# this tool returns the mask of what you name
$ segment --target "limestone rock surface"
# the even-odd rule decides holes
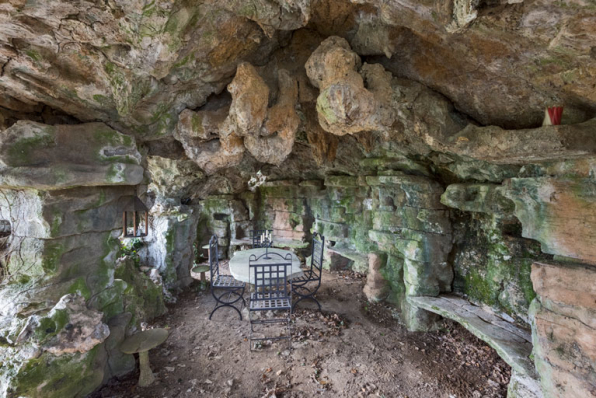
[[[195,113],[185,111],[175,133],[175,138],[183,144],[186,154],[210,175],[223,168],[239,165],[246,150],[260,162],[278,165],[291,153],[300,121],[295,109],[297,102],[298,91],[295,79],[284,69],[278,70],[277,79],[279,90],[276,104],[269,108],[270,89],[255,67],[247,63],[241,63],[238,67],[234,79],[228,86],[228,91],[233,95],[227,117],[223,118],[226,108],[199,111]]]
[[[391,93],[389,87],[392,76],[379,65],[362,65],[360,57],[352,51],[349,44],[345,39],[336,36],[327,38],[313,53],[305,65],[311,84],[321,90],[317,100],[317,110],[319,118],[319,122],[324,130],[339,136],[366,131],[376,131],[384,129],[391,125],[393,115],[388,103]],[[365,88],[365,78],[367,85]]]
[[[515,215],[521,221],[523,228],[523,236],[541,241],[543,252],[576,259],[592,264],[596,264],[596,255],[593,245],[589,244],[596,237],[595,218],[591,211],[596,195],[596,186],[592,178],[555,178],[544,177],[540,178],[514,178],[507,182],[506,196],[515,203]]]
[[[533,129],[511,130],[505,130],[496,126],[482,127],[469,125],[437,149],[485,161],[502,164],[522,164],[535,163],[543,161],[564,160],[585,157],[593,157],[596,153],[596,119],[591,119],[583,123],[568,125],[546,126]]]
[[[64,328],[48,340],[43,346],[43,350],[57,356],[78,352],[83,353],[90,351],[92,348],[101,343],[109,336],[109,329],[107,325],[102,322],[102,313],[87,308],[85,300],[82,296],[72,295],[62,296],[60,300],[44,318],[40,319],[36,317],[30,318],[29,323],[17,339],[18,342],[23,342],[27,337],[29,324],[37,325],[35,329],[40,328],[45,330],[38,331],[39,335],[48,334],[48,329],[52,329],[51,334],[56,333],[60,327]],[[45,319],[50,319],[56,322],[55,328],[48,328]],[[65,321],[64,325],[59,324]]]
[[[541,383],[545,397],[571,397],[590,396],[596,384],[594,377],[596,373],[594,367],[596,345],[594,329],[577,320],[549,310],[541,306],[539,302],[535,301],[531,309],[530,314],[533,320],[533,338],[535,362],[538,371],[541,375]]]
[[[48,190],[61,189],[78,186],[127,185],[135,185],[141,182],[143,175],[143,168],[139,165],[141,157],[137,150],[134,138],[121,134],[102,123],[91,123],[87,124],[51,126],[29,121],[20,121],[9,128],[0,132],[0,186],[8,188],[32,188]]]
[[[406,1],[380,3],[375,0],[365,0],[367,4],[378,6],[380,19],[363,17],[355,37],[359,41],[358,52],[365,55],[379,54],[371,62],[378,60],[395,75],[415,80],[435,89],[453,100],[458,109],[467,109],[466,113],[483,125],[498,125],[505,128],[530,128],[540,125],[545,107],[552,106],[554,102],[565,104],[568,120],[575,122],[585,121],[594,115],[594,75],[595,59],[592,55],[595,34],[594,11],[587,2],[577,2],[578,7],[559,7],[553,9],[554,3],[546,1],[532,2],[509,2],[501,1],[483,2],[452,0],[438,3]]]
[[[166,205],[180,205],[180,199],[190,199],[193,195],[193,191],[200,183],[204,181],[204,174],[193,161],[186,159],[172,159],[159,156],[152,156],[147,158],[147,169],[151,176],[151,181],[148,190],[156,195],[155,202]]]
[[[484,184],[452,184],[447,187],[444,194],[441,197],[441,202],[447,206],[470,212],[479,212],[498,215],[500,217],[507,217],[512,215],[514,208],[513,202],[504,196],[504,188],[498,185]]]
[[[385,256],[373,253],[368,255],[369,265],[369,270],[367,276],[367,281],[363,291],[369,301],[373,302],[377,302],[385,299],[388,293],[388,283],[382,275],[381,269],[385,264],[386,260]]]
[[[230,1],[220,3],[211,1],[197,4],[180,1],[158,1],[151,3],[140,1],[106,3],[58,1],[51,4],[28,4],[15,0],[4,4],[2,12],[2,51],[0,58],[4,73],[1,78],[4,95],[3,106],[16,111],[27,109],[33,112],[40,103],[73,115],[81,121],[101,120],[117,123],[120,128],[146,138],[156,138],[171,134],[179,112],[187,105],[193,108],[202,105],[209,95],[224,88],[240,60],[257,60],[269,54],[277,44],[280,35],[276,29],[296,29],[308,21],[309,2],[288,2],[262,1],[252,4]]]
[[[594,284],[596,280],[596,272],[592,266],[578,264],[537,262],[532,265],[532,280],[536,288],[537,298],[533,303],[530,312],[533,324],[533,336],[535,363],[541,377],[541,382],[545,397],[589,396],[596,386],[594,358],[596,358],[596,335],[594,319]]]

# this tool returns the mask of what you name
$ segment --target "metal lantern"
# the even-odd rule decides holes
[[[144,237],[148,235],[148,209],[142,201],[136,196],[131,196],[124,201],[123,208],[123,237],[135,238],[136,237]],[[144,232],[139,228],[139,224],[144,218]],[[132,225],[129,224],[132,220]]]

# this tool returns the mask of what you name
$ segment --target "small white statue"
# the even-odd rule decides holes
[[[267,177],[261,173],[260,169],[256,174],[256,176],[251,177],[248,183],[249,190],[254,192],[255,191],[257,187],[265,183]]]

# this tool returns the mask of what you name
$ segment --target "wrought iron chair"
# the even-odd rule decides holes
[[[287,277],[288,267],[292,266],[292,256],[289,252],[286,256],[276,253],[265,253],[258,257],[253,254],[249,259],[249,267],[250,271],[249,278],[250,283],[254,285],[255,291],[251,294],[249,304],[250,338],[249,342],[251,352],[253,349],[253,341],[277,340],[288,339],[291,348],[291,331],[290,326],[292,310],[291,282]],[[254,337],[255,331],[254,325],[261,324],[274,324],[277,323],[287,323],[287,335],[283,336],[267,337]],[[254,319],[253,312],[263,312],[264,311],[287,311],[288,315],[287,317],[266,318]],[[288,290],[288,281],[291,286]]]
[[[211,282],[211,293],[216,301],[216,305],[208,318],[211,319],[216,310],[223,307],[229,307],[234,309],[239,315],[242,321],[242,316],[241,312],[234,304],[241,300],[244,306],[247,306],[243,296],[245,289],[245,283],[237,280],[231,275],[221,275],[219,267],[217,236],[213,235],[210,240],[209,245],[209,258]]]
[[[321,310],[321,306],[317,299],[314,297],[321,285],[322,266],[324,250],[325,240],[324,236],[320,235],[317,232],[313,233],[311,262],[309,270],[305,270],[303,276],[292,279],[292,291],[299,299],[293,304],[292,309],[294,310],[296,306],[300,301],[308,299],[313,300],[318,306],[320,312]]]
[[[267,248],[265,247],[271,248],[273,243],[272,234],[274,230],[260,229],[250,231],[252,244],[252,248]]]

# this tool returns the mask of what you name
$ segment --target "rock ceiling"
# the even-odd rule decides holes
[[[495,0],[407,1],[384,2],[376,0],[344,1],[323,0],[181,1],[59,1],[45,2],[9,0],[0,5],[0,80],[2,113],[6,119],[30,118],[42,112],[46,121],[103,121],[119,131],[146,140],[172,135],[180,112],[205,106],[211,95],[225,91],[240,64],[249,63],[256,68],[265,68],[273,61],[285,66],[289,73],[269,73],[285,91],[289,76],[300,81],[303,77],[303,64],[321,40],[330,35],[341,36],[369,64],[380,63],[395,76],[418,81],[447,97],[459,111],[481,124],[512,128],[533,127],[540,124],[545,105],[564,104],[566,117],[580,122],[592,117],[596,108],[596,4],[590,0],[563,1],[554,6],[552,1]],[[292,93],[268,110],[269,120],[263,128],[277,130],[275,117],[293,102]],[[280,145],[291,133],[284,131],[273,146]],[[243,73],[254,73],[254,68],[245,67]],[[288,55],[287,46],[295,46]],[[234,146],[230,139],[223,144]]]
[[[161,274],[166,288],[189,284],[194,244],[214,232],[225,252],[238,231],[245,237],[254,220],[267,220],[281,238],[302,241],[312,229],[341,244],[332,247],[366,271],[370,260],[364,254],[380,251],[390,255],[394,269],[388,277],[410,330],[429,328],[434,316],[406,302],[404,297],[445,293],[458,286],[482,303],[502,307],[526,323],[533,318],[535,360],[546,392],[567,384],[567,396],[585,396],[594,386],[593,326],[582,323],[595,311],[591,302],[574,303],[578,291],[564,274],[593,281],[594,269],[575,265],[572,272],[533,262],[571,259],[595,265],[596,139],[596,0],[587,0],[135,0],[5,0],[0,3],[0,210],[4,238],[8,219],[10,250],[18,247],[19,256],[6,256],[11,281],[0,293],[6,304],[0,311],[0,346],[7,340],[13,345],[0,351],[0,363],[12,363],[0,377],[0,391],[39,391],[38,372],[53,383],[43,383],[59,397],[82,395],[99,387],[105,370],[107,377],[132,370],[134,359],[113,370],[93,347],[107,337],[95,311],[82,320],[100,335],[80,357],[98,364],[81,366],[65,380],[61,366],[22,367],[35,355],[22,344],[43,347],[46,360],[64,336],[44,326],[66,309],[76,315],[84,309],[70,292],[86,292],[89,306],[103,310],[114,343],[122,339],[132,313],[136,322],[163,313],[163,300],[155,300],[157,288],[128,261],[112,266],[120,246],[113,238],[121,231],[119,197],[144,190],[152,207],[154,236],[147,243],[148,260]],[[541,126],[546,106],[564,106],[562,126]],[[256,195],[247,190],[247,181],[259,169],[268,179]],[[136,298],[126,311],[115,298]],[[32,312],[54,307],[58,310],[42,316]],[[59,353],[73,354],[71,346],[61,346]],[[565,293],[551,302],[555,290]],[[44,329],[43,338],[30,333]],[[57,368],[56,378],[45,372]]]

